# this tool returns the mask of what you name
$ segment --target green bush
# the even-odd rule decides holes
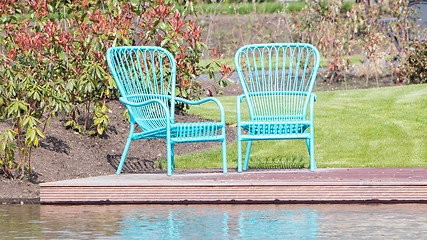
[[[398,72],[400,82],[401,81],[405,81],[406,83],[413,84],[427,83],[427,42],[423,41],[416,41],[411,45],[409,49],[406,57]]]
[[[217,78],[219,84],[225,84],[224,79],[232,69],[217,62],[220,56],[219,52],[213,51],[214,61],[200,67],[200,58],[207,48],[203,43],[201,37],[202,30],[195,20],[190,20],[162,0],[142,1],[135,5],[123,0],[109,0],[105,1],[87,0],[64,1],[60,0],[37,0],[31,1],[9,0],[0,2],[0,89],[0,118],[10,123],[12,127],[4,131],[0,136],[0,167],[2,174],[9,178],[22,177],[31,173],[31,151],[44,136],[44,131],[52,117],[57,117],[61,112],[66,114],[68,121],[66,125],[86,134],[101,135],[108,130],[109,120],[107,113],[106,99],[116,97],[117,92],[114,81],[106,64],[105,53],[108,48],[115,46],[140,44],[161,46],[171,51],[176,59],[178,67],[178,95],[187,99],[197,98],[201,90],[199,85],[195,83],[196,78],[206,72],[213,78],[213,66],[221,67],[222,76]]]

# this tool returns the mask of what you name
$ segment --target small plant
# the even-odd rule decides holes
[[[398,79],[405,82],[409,84],[418,84],[427,83],[427,42],[419,41],[415,41],[410,47],[407,55],[402,65],[398,69]]]
[[[341,72],[347,71],[349,62],[347,56],[350,55],[355,44],[354,37],[354,31],[358,32],[356,28],[357,17],[355,9],[355,5],[345,3],[341,0],[335,0],[326,2],[317,0],[311,0],[302,11],[300,18],[295,18],[294,22],[299,27],[300,31],[295,32],[298,41],[311,43],[317,47],[325,59],[327,59],[330,72],[327,77],[331,81],[339,81],[343,79]]]
[[[262,169],[269,168],[277,168],[282,169],[289,168],[291,169],[304,168],[305,166],[303,157],[299,156],[299,157],[295,156],[291,155],[293,156],[280,156],[263,158],[259,157],[253,157],[250,162],[249,165],[250,168],[258,168]]]

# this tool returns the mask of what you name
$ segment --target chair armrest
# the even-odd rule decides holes
[[[146,101],[137,103],[128,101],[126,98],[122,97],[120,97],[119,100],[126,105],[128,105],[134,107],[140,107],[154,103],[159,103],[164,108],[167,110],[166,104],[158,99],[153,99]]]
[[[240,125],[241,119],[241,104],[243,100],[246,96],[243,94],[236,97],[236,104],[237,110],[236,108],[237,112],[236,110],[237,116],[237,124]]]
[[[312,97],[314,98],[314,102],[318,101],[317,100],[317,95],[313,93],[311,93]]]
[[[127,98],[121,97],[120,96],[119,100],[126,105],[134,107],[140,107],[151,104],[156,103],[157,103],[162,107],[165,112],[167,122],[170,122],[170,114],[168,109],[164,102],[158,99],[153,99],[146,101],[138,103],[131,102],[126,99]]]
[[[175,100],[181,102],[191,105],[199,105],[207,102],[212,101],[216,103],[220,110],[221,119],[221,123],[224,123],[225,125],[225,116],[224,109],[221,102],[216,98],[211,97],[202,99],[198,101],[192,101],[178,97],[175,97]]]

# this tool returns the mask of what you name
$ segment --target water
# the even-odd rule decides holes
[[[343,204],[321,205],[101,205],[67,206],[45,205],[27,205],[0,205],[0,239],[427,239],[427,204],[411,204],[347,205]]]

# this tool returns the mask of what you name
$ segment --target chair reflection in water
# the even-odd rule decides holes
[[[271,209],[271,205],[258,204],[242,205],[232,205],[225,207],[221,205],[206,205],[202,204],[189,206],[183,205],[158,205],[155,207],[142,207],[138,209],[125,212],[119,222],[121,228],[116,232],[123,237],[130,238],[142,236],[147,239],[255,239],[316,239],[319,230],[318,215],[317,209],[303,208],[275,207]]]
[[[159,47],[147,46],[135,46],[133,47],[116,47],[108,49],[107,54],[107,60],[108,64],[121,95],[120,101],[126,105],[130,118],[130,132],[119,164],[117,170],[117,174],[121,173],[131,141],[139,139],[165,138],[167,146],[167,175],[171,175],[174,169],[174,144],[179,143],[198,142],[217,141],[222,142],[222,150],[223,172],[227,173],[226,150],[225,118],[222,104],[216,98],[206,98],[199,101],[191,101],[181,98],[175,96],[176,80],[176,63],[171,53],[164,49]],[[175,102],[180,102],[191,105],[198,105],[210,101],[217,104],[221,118],[221,122],[209,122],[175,123]],[[142,132],[135,132],[135,125],[139,126]]]
[[[318,51],[313,45],[298,43],[279,43],[277,44],[260,44],[243,46],[235,53],[235,65],[244,94],[237,97],[237,120],[238,134],[237,138],[238,150],[238,172],[242,172],[242,141],[248,141],[243,169],[247,171],[252,141],[259,140],[305,139],[310,157],[310,170],[314,171],[316,167],[314,153],[313,106],[317,96],[312,93],[320,62],[320,56]],[[241,107],[244,98],[248,107],[250,120],[242,120]],[[247,133],[242,132],[243,128]]]

